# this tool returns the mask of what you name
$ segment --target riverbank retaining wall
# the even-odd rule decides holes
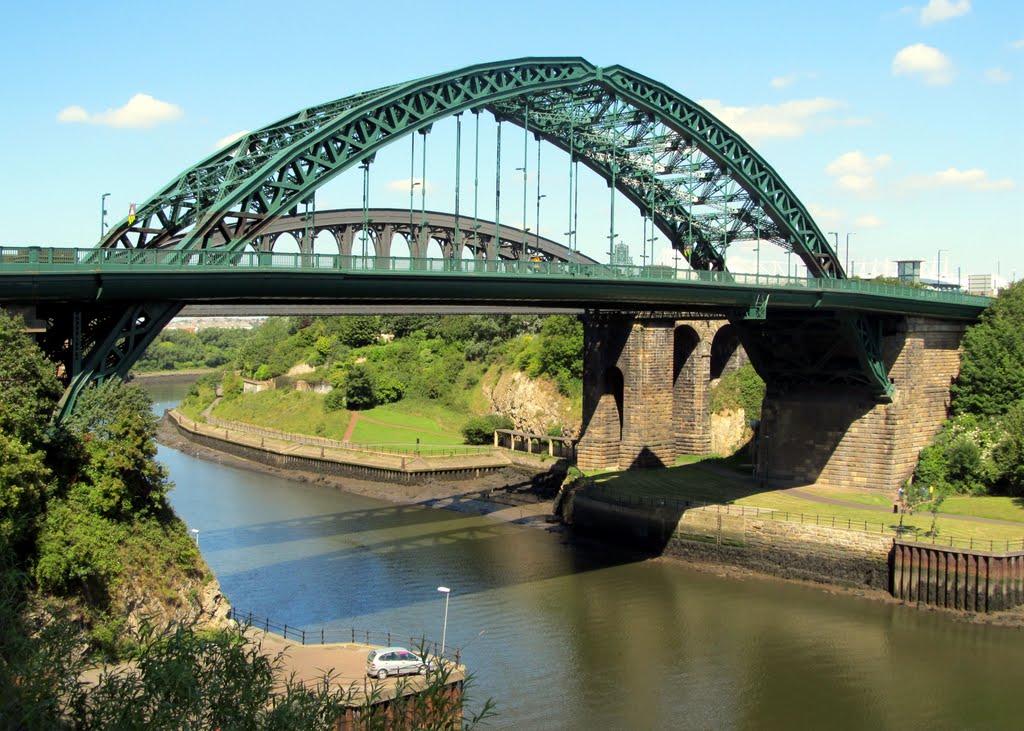
[[[167,420],[181,436],[195,444],[274,467],[335,476],[344,476],[367,480],[382,480],[414,485],[429,480],[448,480],[475,479],[483,475],[508,469],[512,464],[507,460],[497,460],[482,464],[431,464],[426,458],[393,458],[395,465],[375,464],[369,459],[364,460],[355,454],[348,458],[337,455],[330,455],[321,447],[319,457],[301,451],[316,451],[315,447],[302,449],[301,445],[288,445],[282,448],[276,448],[257,438],[264,445],[244,443],[242,435],[232,438],[230,430],[221,428],[216,429],[191,421],[172,410],[167,413]]]
[[[1003,610],[1024,604],[1024,551],[1001,553],[908,543],[896,541],[893,550],[893,595],[906,601],[967,611],[988,612]]]
[[[889,586],[889,561],[893,540],[891,534],[854,531],[736,514],[728,511],[726,506],[700,506],[682,510],[672,507],[654,507],[644,510],[602,502],[576,493],[570,513],[574,530],[676,557],[729,564],[783,577],[888,590]]]
[[[1004,552],[921,544],[894,539],[893,533],[852,530],[822,525],[779,520],[759,514],[745,514],[740,506],[712,505],[690,507],[652,506],[641,509],[597,500],[576,492],[566,514],[574,530],[607,540],[679,558],[732,565],[780,577],[883,590],[908,603],[973,612],[994,612],[1024,605],[1024,551]]]

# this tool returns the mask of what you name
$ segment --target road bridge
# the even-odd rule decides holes
[[[988,304],[984,298],[849,281],[830,243],[788,185],[749,144],[706,110],[667,86],[620,66],[597,67],[581,58],[539,58],[476,65],[315,105],[243,136],[172,179],[89,249],[17,248],[0,251],[0,301],[11,306],[31,306],[46,324],[43,345],[62,365],[68,388],[63,407],[67,412],[85,385],[125,373],[157,333],[184,305],[272,306],[562,307],[586,310],[584,428],[579,461],[589,467],[668,464],[682,451],[706,451],[708,383],[745,353],[769,386],[758,445],[758,473],[767,478],[806,479],[828,473],[834,455],[881,455],[884,464],[868,461],[865,475],[884,482],[907,469],[908,459],[938,429],[962,331]],[[424,145],[434,123],[453,116],[457,126],[456,162],[461,159],[463,116],[468,112],[476,123],[484,112],[497,120],[496,195],[493,221],[461,214],[457,162],[454,213],[427,212],[425,204],[405,210],[370,208],[366,186],[378,151],[403,139]],[[581,255],[575,225],[564,244],[500,223],[501,131],[504,124],[523,129],[523,220],[526,216],[529,135],[541,143],[568,154],[571,221],[580,215],[578,164],[604,178],[611,192],[607,264]],[[615,195],[626,198],[673,248],[679,266],[636,266],[616,258]],[[728,248],[743,241],[776,247],[800,260],[808,276],[799,278],[736,274],[726,267]],[[315,191],[348,169],[363,174],[363,208],[315,212]],[[283,253],[276,247],[286,233],[296,240],[298,253]],[[411,256],[392,256],[395,237],[403,239]]]

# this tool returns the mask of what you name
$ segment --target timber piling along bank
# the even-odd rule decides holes
[[[896,540],[893,547],[892,566],[892,592],[895,597],[905,601],[973,612],[990,612],[1008,609],[1024,604],[1024,552],[1019,551],[1004,553],[907,543]]]

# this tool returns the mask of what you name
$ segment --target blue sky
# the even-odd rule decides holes
[[[746,138],[783,177],[825,231],[838,231],[843,256],[848,232],[856,274],[880,273],[895,258],[922,258],[926,276],[934,276],[937,258],[947,279],[983,272],[1024,278],[1024,249],[1017,224],[1024,207],[1024,4],[1016,0],[924,0],[884,2],[608,2],[427,3],[260,2],[41,2],[8,6],[0,33],[7,173],[0,187],[0,245],[93,246],[99,235],[100,194],[110,192],[108,221],[124,218],[129,203],[142,201],[233,133],[257,128],[304,107],[366,90],[476,63],[527,56],[581,56],[598,65],[621,64],[660,81],[702,104]],[[408,206],[409,150],[393,144],[371,171],[371,205]],[[428,138],[427,208],[453,210],[452,123]],[[541,231],[557,240],[566,229],[558,153],[552,151],[540,173],[546,196]],[[607,187],[588,179],[580,194],[592,207],[580,245],[595,254],[607,248]],[[352,172],[319,191],[317,207],[360,207],[361,180]],[[503,164],[503,191],[521,189],[522,142]],[[623,222],[635,259],[643,237],[638,217]],[[730,262],[730,269],[754,271],[751,253],[740,250]],[[521,223],[523,213],[510,203],[502,222]],[[759,267],[786,266],[766,250]],[[464,184],[472,171],[464,167],[462,210],[471,209]],[[526,224],[537,226],[531,204]]]

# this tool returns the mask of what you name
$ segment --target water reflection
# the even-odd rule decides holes
[[[466,645],[465,658],[478,677],[477,697],[494,697],[500,704],[499,728],[596,729],[986,728],[1019,728],[1013,695],[1020,683],[1024,635],[1019,631],[957,623],[944,616],[768,580],[723,578],[669,561],[647,560],[589,543],[577,544],[560,535],[496,523],[485,518],[394,504],[207,462],[162,447],[160,454],[177,484],[171,500],[189,526],[200,529],[202,550],[234,605],[296,626],[381,629],[439,638],[444,607],[436,586],[452,586],[448,630],[449,644]]]

